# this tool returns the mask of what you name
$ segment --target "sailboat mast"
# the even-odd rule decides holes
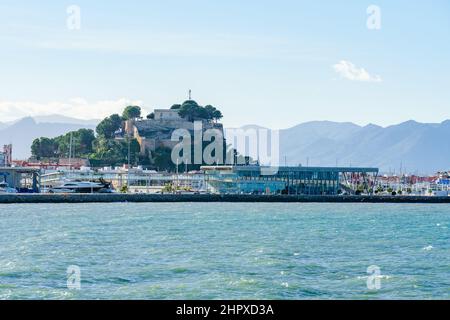
[[[72,155],[72,148],[73,138],[73,134],[71,131],[70,133],[69,150],[69,171],[71,171],[72,163],[71,165]]]

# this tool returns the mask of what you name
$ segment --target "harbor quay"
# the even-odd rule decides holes
[[[141,168],[113,168],[107,167],[99,169],[85,168],[78,170],[33,170],[32,186],[24,168],[9,168],[2,171],[15,175],[16,179],[8,180],[10,188],[26,193],[124,193],[161,194],[168,193],[177,194],[184,193],[217,194],[262,195],[346,195],[371,194],[377,178],[378,168],[300,167],[268,167],[256,165],[222,165],[218,166],[202,166],[199,171],[190,171],[172,173],[149,170]]]
[[[209,195],[211,200],[207,197],[201,198],[214,202],[218,195],[224,196],[233,195],[255,199],[248,196],[261,196],[265,202],[283,198],[282,196],[298,197],[301,201],[315,201],[315,196],[334,201],[333,196],[338,197],[337,201],[345,196],[366,197],[363,201],[372,201],[367,195],[389,200],[393,196],[401,200],[403,195],[409,199],[416,197],[449,197],[450,182],[447,172],[431,177],[404,176],[400,177],[381,175],[378,168],[346,167],[267,167],[255,165],[222,165],[220,166],[202,166],[199,171],[171,172],[163,172],[134,167],[110,167],[98,168],[84,167],[74,170],[27,167],[0,167],[0,195],[20,196],[24,194],[99,194],[104,193],[111,196],[100,199],[126,199],[129,194],[133,200],[133,194],[162,196],[191,195],[195,198],[199,195]],[[160,197],[149,197],[151,202]],[[168,201],[175,197],[162,197]],[[233,197],[229,199],[241,199]]]
[[[350,196],[328,195],[323,196],[305,195],[245,195],[229,194],[225,195],[215,194],[127,194],[114,193],[110,194],[0,194],[0,204],[17,204],[60,203],[163,203],[181,203],[179,202],[194,203],[229,202],[242,203],[349,203],[387,203],[446,204],[450,203],[450,197],[398,196]]]

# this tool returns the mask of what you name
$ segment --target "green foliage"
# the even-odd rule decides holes
[[[168,184],[164,186],[162,190],[162,193],[173,193],[177,190],[176,189],[172,184]]]
[[[378,186],[375,191],[376,194],[381,193],[385,192],[384,191],[384,188],[382,186]]]
[[[91,157],[94,159],[102,160],[106,160],[112,165],[119,163],[124,163],[125,161],[127,152],[124,145],[124,141],[118,141],[110,139],[106,139],[105,137],[100,137],[94,141],[94,153]]]
[[[107,139],[103,137],[100,137],[94,141],[94,153],[90,157],[94,162],[98,162],[107,165],[119,165],[128,162],[128,141],[121,140],[121,141],[111,139]],[[130,139],[130,164],[137,164],[139,157],[140,149],[140,145],[136,139]]]
[[[93,152],[92,144],[95,139],[95,136],[93,130],[86,129],[82,129],[54,138],[54,140],[57,146],[57,155],[60,157],[69,157],[71,134],[72,136],[72,155],[75,157],[83,157],[87,156]]]
[[[57,151],[58,147],[55,143],[54,139],[44,138],[46,137],[40,137],[42,138],[35,139],[32,144],[31,149],[33,157],[34,156],[39,160],[43,158],[52,158],[57,156]]]
[[[120,193],[124,193],[124,194],[128,193],[128,187],[127,185],[123,185],[120,189]]]
[[[153,154],[153,157],[154,165],[158,170],[163,171],[174,171],[176,168],[176,164],[173,163],[171,156],[172,150],[169,148],[163,147],[159,147],[161,148],[157,148]]]
[[[182,118],[186,118],[188,121],[192,121],[197,120],[197,118],[201,116],[201,112],[202,110],[200,106],[194,101],[189,100],[185,102],[184,102],[180,109],[179,110],[179,114]]]
[[[222,119],[223,117],[222,113],[214,107],[210,105],[208,105],[204,107],[205,110],[207,115],[207,119],[210,120],[217,120],[215,121]]]
[[[206,107],[199,106],[196,102],[192,100],[187,100],[189,101],[184,102],[179,109],[179,115],[189,121],[204,120],[211,121],[215,120],[219,120],[224,117],[221,112],[211,105],[207,105]]]
[[[93,150],[92,145],[95,139],[94,130],[84,129],[79,130],[65,134],[52,139],[43,137],[34,140],[31,149],[33,157],[34,156],[39,160],[43,158],[46,159],[52,158],[69,157],[70,143],[70,138],[72,134],[72,157],[85,157],[92,153]]]
[[[81,152],[84,155],[92,153],[93,149],[93,143],[95,139],[95,135],[93,130],[87,129],[80,129],[75,133],[75,137],[78,141]]]
[[[109,117],[106,118],[100,122],[96,128],[96,131],[99,136],[109,139],[113,139],[114,137],[115,132],[119,130],[122,126],[123,119],[117,114],[114,114]]]
[[[141,108],[138,106],[127,106],[123,112],[122,118],[124,119],[122,120],[129,120],[142,117],[141,116]]]
[[[173,106],[172,104],[171,110],[178,110],[182,107],[181,106],[180,104],[174,104]]]
[[[147,114],[147,119],[155,119],[155,113],[154,112],[150,113],[148,116]]]

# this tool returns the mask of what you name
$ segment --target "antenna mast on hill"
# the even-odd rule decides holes
[[[193,90],[189,89],[189,100],[192,100],[192,91]]]

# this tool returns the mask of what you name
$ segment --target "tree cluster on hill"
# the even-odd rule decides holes
[[[93,141],[95,140],[95,136],[93,130],[87,129],[80,129],[80,130],[72,132],[53,138],[42,137],[34,140],[31,147],[32,154],[39,160],[43,158],[60,158],[69,156],[71,135],[72,137],[72,154],[81,157],[88,157],[93,151]]]
[[[141,108],[138,106],[127,106],[123,112],[122,118],[126,121],[127,120],[138,118],[142,117],[141,116]]]
[[[183,118],[187,119],[189,121],[202,120],[213,121],[217,121],[223,118],[221,111],[210,105],[204,106],[206,107],[199,106],[196,102],[192,100],[187,100],[189,101],[184,102],[180,107],[176,106],[175,110],[179,110],[179,115]]]
[[[128,162],[128,153],[130,150],[130,164],[135,165],[145,161],[140,156],[140,145],[136,139],[130,139],[130,141],[124,140],[107,139],[104,137],[100,136],[93,142],[93,146],[94,152],[89,157],[90,161],[96,166],[115,165],[120,165]]]
[[[53,138],[42,137],[34,140],[31,147],[32,154],[37,160],[50,159],[66,158],[70,156],[70,145],[72,136],[72,157],[76,157],[89,158],[94,164],[103,165],[118,165],[128,162],[128,151],[130,151],[130,162],[135,165],[141,160],[146,161],[139,157],[140,146],[136,139],[131,139],[115,140],[116,133],[122,129],[124,120],[139,118],[141,114],[141,108],[137,106],[130,106],[124,109],[122,116],[114,114],[106,118],[99,123],[96,128],[97,137],[93,130],[86,129],[82,129]]]
[[[122,127],[123,120],[122,116],[121,118],[118,114],[114,114],[109,117],[106,118],[99,123],[96,128],[96,132],[98,135],[107,139],[112,139],[115,137],[115,133]]]
[[[193,100],[188,100],[181,104],[174,104],[171,108],[171,110],[178,110],[180,117],[192,122],[198,120],[217,121],[223,118],[221,111],[210,105],[205,106],[201,106]],[[147,115],[147,119],[155,119],[155,115],[153,112]]]
[[[118,115],[119,114],[114,114],[106,118],[100,122],[96,128],[96,132],[98,135],[107,139],[112,139],[115,137],[115,133],[121,129],[123,125],[123,122],[132,119],[141,118],[141,108],[138,106],[127,106],[123,112],[122,116]]]

